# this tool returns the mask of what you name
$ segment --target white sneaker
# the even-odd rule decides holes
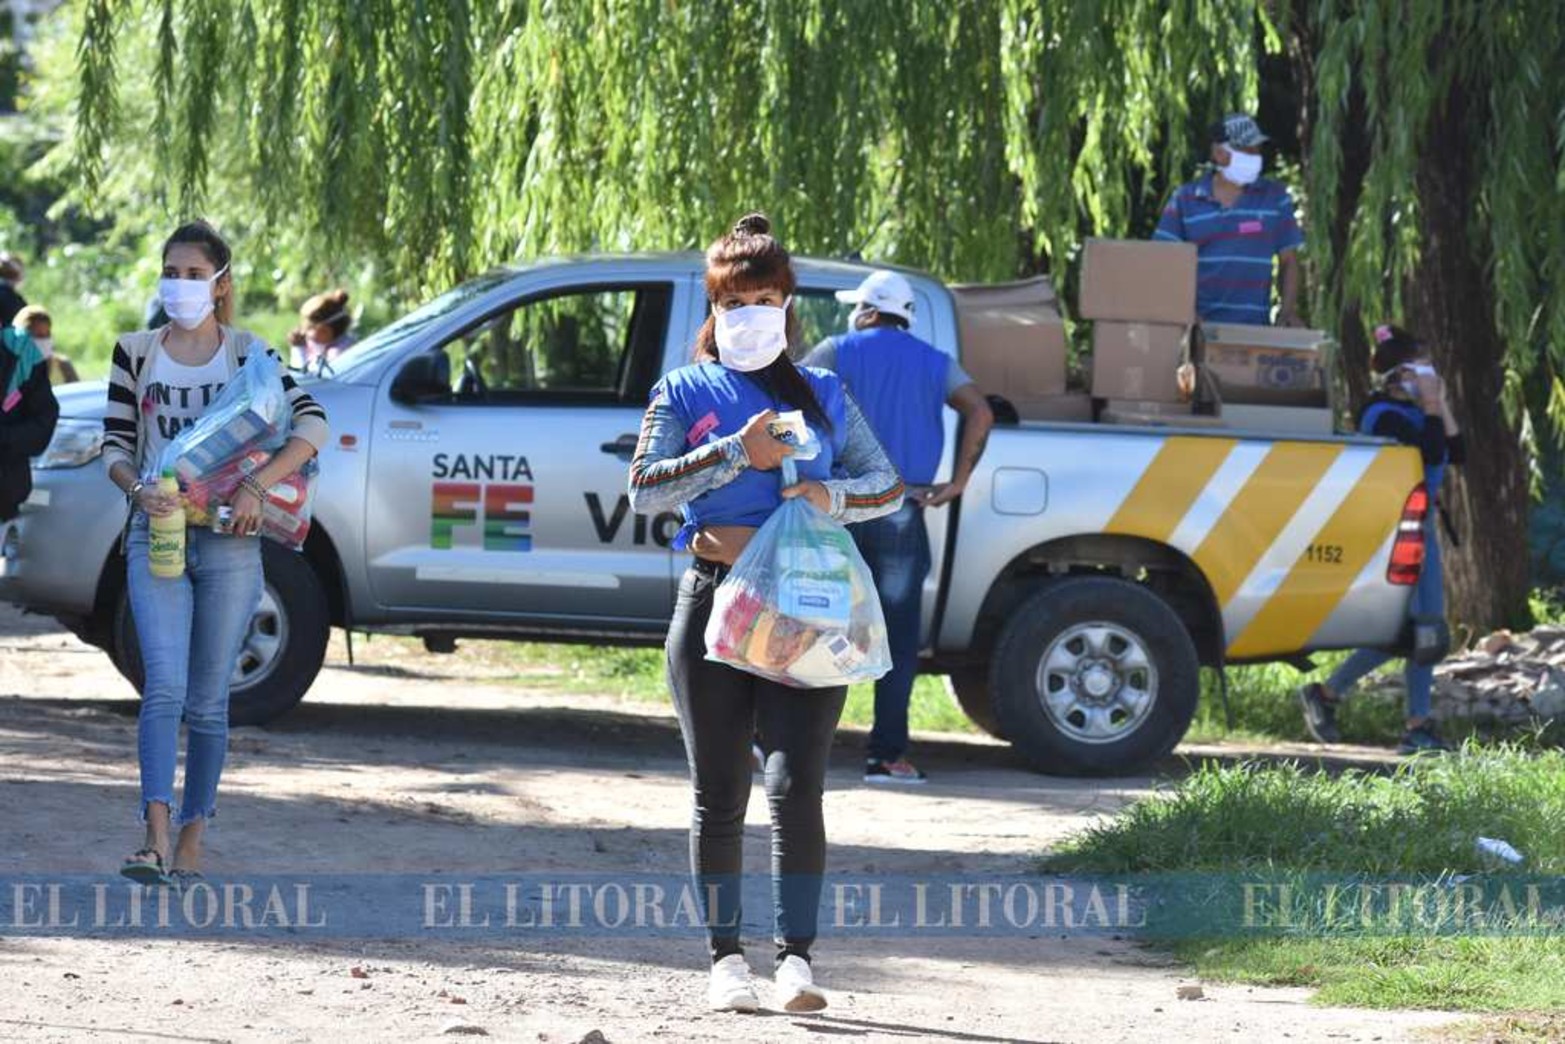
[[[752,984],[750,970],[742,954],[732,954],[723,958],[712,966],[709,979],[708,1002],[711,1010],[753,1013],[759,1009],[759,1002]]]
[[[813,983],[812,969],[809,963],[797,955],[789,955],[777,968],[775,975],[776,998],[783,1010],[790,1012],[813,1012],[823,1010],[828,1003],[825,993]]]

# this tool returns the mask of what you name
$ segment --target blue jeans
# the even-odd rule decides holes
[[[1440,546],[1432,509],[1424,524],[1425,561],[1409,604],[1410,614],[1438,616],[1444,613],[1443,583]],[[1365,676],[1395,657],[1391,654],[1378,649],[1360,649],[1351,654],[1326,681],[1327,687],[1339,697],[1344,696]],[[1408,718],[1427,718],[1430,712],[1434,665],[1417,665],[1409,660],[1405,667],[1405,685],[1407,692]]]
[[[921,644],[921,598],[923,586],[931,567],[931,554],[921,508],[908,501],[896,513],[848,527],[858,548],[873,574],[886,622],[893,669],[876,682],[874,723],[866,753],[871,760],[894,761],[905,755],[909,741],[908,708],[916,675]]]
[[[137,629],[145,679],[138,729],[142,819],[150,802],[162,802],[171,809],[181,715],[188,727],[183,798],[177,825],[214,816],[217,787],[226,755],[230,682],[250,620],[260,600],[262,585],[260,538],[219,535],[198,527],[187,529],[186,574],[176,579],[153,578],[148,567],[148,531],[145,516],[137,515],[127,541],[129,598]]]

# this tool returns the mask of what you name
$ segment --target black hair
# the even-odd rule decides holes
[[[215,300],[214,311],[218,322],[224,325],[231,325],[234,309],[234,293],[231,268],[232,252],[230,246],[210,223],[199,219],[178,227],[168,238],[163,245],[161,257],[166,261],[169,250],[176,245],[192,245],[201,248],[217,274],[227,269],[230,279],[229,293]]]
[[[1383,324],[1376,327],[1373,333],[1376,344],[1371,361],[1372,368],[1376,374],[1385,374],[1416,359],[1424,353],[1424,345],[1415,335],[1403,328],[1390,324]]]
[[[854,319],[854,329],[861,330],[877,327],[890,327],[906,331],[911,327],[907,319],[901,316],[881,311],[872,307],[859,312]]]
[[[741,217],[727,234],[714,241],[707,251],[705,282],[709,300],[715,302],[721,294],[734,291],[773,288],[790,297],[797,283],[789,254],[772,234],[770,221],[763,213],[753,212]],[[785,351],[766,368],[747,374],[771,396],[803,412],[810,422],[828,434],[834,429],[808,381]],[[721,361],[715,338],[715,319],[710,314],[696,336],[695,361]],[[790,344],[797,339],[798,322],[789,306],[788,333]]]

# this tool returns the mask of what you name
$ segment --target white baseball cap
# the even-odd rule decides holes
[[[915,304],[912,287],[905,277],[898,273],[887,270],[875,270],[855,290],[836,291],[835,296],[838,301],[855,305],[861,308],[873,308],[879,312],[901,317],[911,324],[914,319]]]

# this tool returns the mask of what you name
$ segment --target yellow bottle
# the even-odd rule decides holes
[[[149,520],[149,570],[154,577],[170,579],[181,577],[185,573],[186,557],[186,524],[185,513],[182,506],[166,517],[154,517]],[[164,470],[158,482],[158,491],[178,498],[179,491],[178,483],[173,470]]]

